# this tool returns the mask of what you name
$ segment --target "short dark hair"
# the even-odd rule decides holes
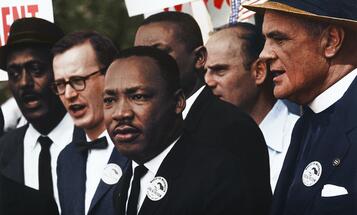
[[[172,23],[176,25],[179,32],[177,35],[177,38],[184,42],[185,46],[188,51],[192,51],[198,47],[203,45],[203,41],[201,31],[198,24],[193,17],[188,14],[179,12],[170,11],[166,12],[163,12],[152,15],[145,19],[140,26],[148,25],[148,24],[160,22],[167,22]]]
[[[94,50],[99,64],[104,68],[109,66],[116,57],[118,53],[118,50],[111,40],[107,37],[102,35],[97,32],[93,31],[78,31],[69,34],[64,37],[60,40],[53,46],[52,51],[53,56],[61,54],[75,46],[80,45],[88,41],[89,41]]]
[[[180,89],[180,83],[179,70],[176,62],[173,57],[170,56],[170,55],[163,51],[153,47],[145,46],[138,46],[130,48],[121,51],[117,59],[123,59],[135,56],[152,58],[157,64],[160,69],[161,74],[163,78],[167,83],[167,86],[170,93]]]
[[[249,71],[252,65],[259,57],[261,51],[263,50],[264,46],[265,40],[262,34],[261,29],[254,25],[249,23],[238,22],[233,24],[223,26],[219,28],[215,29],[214,33],[227,29],[241,29],[245,32],[240,32],[237,36],[244,41],[242,45],[242,51],[244,59],[243,62],[244,68]]]

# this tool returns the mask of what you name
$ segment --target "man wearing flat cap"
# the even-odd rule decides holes
[[[29,123],[24,126],[5,134],[0,141],[0,170],[4,176],[17,182],[40,191],[43,194],[58,201],[56,168],[57,162],[57,158],[62,149],[71,141],[74,126],[71,120],[57,95],[52,92],[50,85],[53,81],[53,76],[50,50],[54,43],[58,41],[63,35],[62,30],[54,24],[45,20],[37,18],[24,18],[15,21],[10,28],[10,33],[6,45],[0,48],[0,68],[6,71],[9,79],[8,84],[11,91],[22,113]]]
[[[267,61],[274,76],[274,95],[278,98],[286,98],[305,106],[303,115],[298,121],[294,129],[291,142],[276,189],[272,210],[273,215],[311,214],[315,215],[324,214],[334,214],[339,215],[356,214],[357,182],[357,98],[357,51],[356,34],[357,26],[357,0],[273,0],[265,3],[246,7],[259,13],[264,13],[263,32],[266,38],[266,42],[260,56]]]

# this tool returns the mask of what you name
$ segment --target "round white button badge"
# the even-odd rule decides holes
[[[113,185],[117,183],[122,175],[122,171],[118,164],[113,163],[109,163],[104,169],[104,170],[103,174],[102,179],[106,184]]]
[[[150,200],[155,201],[157,201],[163,198],[165,195],[168,189],[168,184],[165,178],[159,176],[157,177],[156,177],[151,181],[149,186],[147,190],[147,196]]]
[[[303,184],[308,187],[310,187],[316,184],[320,178],[320,177],[322,173],[322,168],[321,164],[317,161],[313,161],[307,165],[303,173],[302,178]]]

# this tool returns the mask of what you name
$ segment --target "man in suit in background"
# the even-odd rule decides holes
[[[357,123],[356,119],[357,99],[357,45],[356,41],[357,33],[357,5],[355,0],[326,1],[322,0],[274,0],[265,3],[246,7],[264,14],[263,31],[266,41],[260,57],[267,61],[271,71],[274,75],[274,95],[278,98],[287,98],[306,107],[302,117],[297,122],[293,132],[291,142],[275,192],[272,210],[272,215],[286,215],[297,214],[301,215],[344,214],[356,214],[357,166]]]
[[[179,75],[177,65],[174,59],[164,52],[152,47],[134,47],[121,52],[118,59],[112,63],[108,70],[105,81],[104,102],[105,123],[109,133],[118,150],[132,160],[132,164],[124,174],[118,185],[114,198],[119,214],[139,214],[186,215],[203,214],[251,214],[246,206],[243,175],[238,170],[239,166],[236,157],[222,147],[197,144],[190,134],[183,131],[183,125],[182,112],[185,106],[185,98],[179,84]]]
[[[246,197],[247,202],[246,206],[251,209],[251,214],[266,214],[270,206],[271,192],[269,180],[269,163],[267,150],[263,135],[254,121],[246,114],[239,110],[233,105],[220,100],[213,95],[209,87],[204,86],[204,81],[202,76],[207,53],[203,44],[201,32],[197,23],[190,15],[177,12],[165,12],[153,15],[145,19],[137,31],[135,39],[135,45],[144,45],[156,47],[167,52],[176,60],[179,68],[180,78],[180,82],[186,98],[186,107],[182,114],[185,121],[185,130],[190,133],[197,143],[202,143],[208,146],[219,146],[234,154],[239,161],[240,168],[246,177],[240,180],[246,180],[245,192],[248,193]]]
[[[264,136],[268,148],[270,168],[270,180],[272,191],[274,191],[290,142],[292,131],[298,116],[290,112],[288,108],[282,100],[277,100],[273,94],[273,86],[272,75],[267,69],[266,64],[263,60],[259,59],[259,55],[264,45],[264,39],[259,28],[249,23],[237,23],[236,25],[225,27],[211,35],[206,45],[208,54],[207,61],[205,65],[205,73],[204,77],[207,84],[212,90],[213,93],[221,99],[241,108],[251,116],[259,126]]]
[[[64,105],[74,121],[76,127],[73,140],[61,153],[58,159],[57,173],[59,177],[58,184],[59,196],[62,214],[75,215],[91,214],[95,215],[104,214],[114,214],[114,208],[112,202],[112,194],[114,186],[118,181],[127,164],[127,159],[116,150],[108,135],[105,128],[103,112],[103,99],[102,95],[104,86],[104,75],[109,65],[114,59],[118,52],[111,40],[94,31],[79,31],[67,35],[54,45],[52,51],[54,56],[53,63],[55,81],[53,85],[54,92],[58,94]]]
[[[24,126],[5,134],[0,141],[0,171],[7,177],[19,183],[39,190],[43,193],[58,201],[56,165],[57,165],[57,158],[62,149],[71,141],[74,126],[71,120],[57,95],[52,92],[49,86],[53,81],[52,62],[51,64],[52,57],[50,52],[52,45],[60,39],[63,35],[62,30],[54,24],[45,20],[38,18],[23,18],[15,21],[11,26],[7,44],[0,48],[0,68],[8,72],[8,85],[22,113],[30,124]]]

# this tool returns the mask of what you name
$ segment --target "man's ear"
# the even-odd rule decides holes
[[[181,112],[185,109],[186,103],[186,99],[184,93],[182,89],[177,90],[174,94],[174,95],[176,103],[175,110],[176,114],[178,114],[183,113]]]
[[[259,58],[252,64],[251,68],[251,72],[254,76],[255,83],[258,87],[258,85],[262,85],[265,81],[267,77],[267,67],[266,62]]]
[[[207,51],[205,47],[204,46],[200,46],[196,48],[193,52],[194,52],[195,62],[195,68],[198,70],[203,68],[206,62],[207,58]]]
[[[322,42],[324,50],[324,54],[326,58],[331,58],[335,56],[341,48],[345,37],[345,30],[341,27],[333,25],[329,25],[323,33],[322,37]]]

